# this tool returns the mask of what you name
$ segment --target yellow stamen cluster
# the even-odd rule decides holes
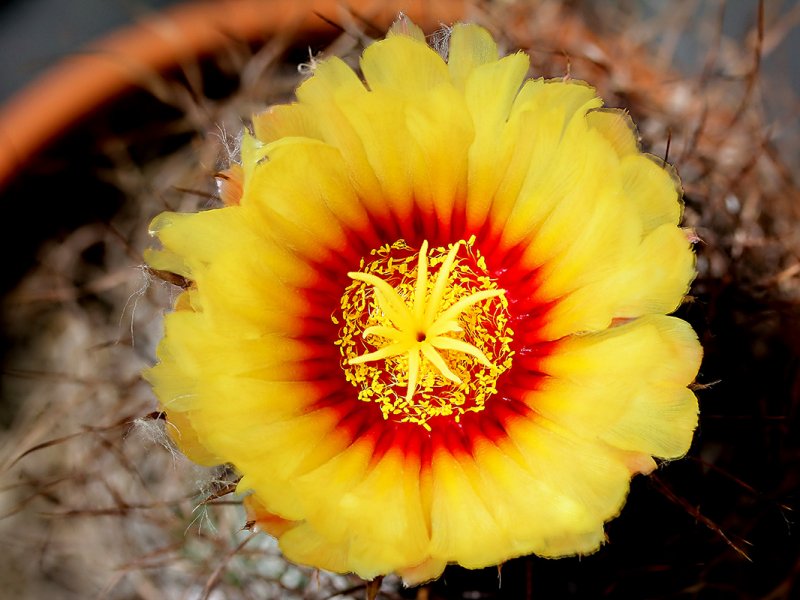
[[[436,416],[454,416],[456,421],[467,411],[481,411],[488,397],[496,393],[496,378],[510,367],[513,353],[509,346],[514,332],[508,327],[508,305],[505,294],[487,274],[483,257],[472,249],[473,239],[429,250],[427,240],[416,253],[402,240],[372,251],[373,260],[367,262],[362,259],[359,272],[347,273],[352,280],[341,299],[342,327],[338,341],[347,380],[360,389],[358,399],[379,403],[385,419],[393,417],[403,422],[413,422],[430,429],[428,420]],[[466,248],[465,257],[457,256],[462,245]]]

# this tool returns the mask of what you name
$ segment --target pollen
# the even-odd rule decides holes
[[[430,430],[433,417],[448,417],[458,422],[464,413],[482,411],[488,398],[497,393],[497,380],[511,365],[513,332],[509,326],[508,302],[505,293],[487,273],[485,260],[473,246],[474,237],[443,247],[430,248],[426,240],[416,252],[403,239],[372,251],[369,260],[361,259],[360,270],[348,273],[352,282],[342,295],[339,314],[332,315],[332,321],[341,326],[337,344],[341,354],[341,365],[347,380],[359,389],[359,400],[379,404],[384,419],[415,423]]]

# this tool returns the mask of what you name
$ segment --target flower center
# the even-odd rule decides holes
[[[504,292],[488,275],[483,257],[472,248],[473,239],[430,250],[426,240],[417,253],[402,240],[371,251],[372,261],[361,260],[360,271],[347,274],[353,280],[340,299],[342,325],[337,343],[339,347],[346,379],[359,389],[359,400],[379,403],[384,417],[418,424],[430,430],[429,419],[439,416],[452,416],[457,423],[463,413],[482,411],[488,397],[496,393],[496,379],[510,367],[513,353],[509,346],[514,332],[508,327],[508,305]]]

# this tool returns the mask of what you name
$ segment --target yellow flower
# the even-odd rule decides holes
[[[680,227],[680,185],[672,171],[639,150],[633,126],[625,113],[603,108],[592,87],[577,81],[526,80],[528,57],[522,52],[499,58],[496,44],[482,27],[456,24],[451,33],[447,61],[429,47],[417,26],[401,20],[384,40],[367,47],[360,62],[365,84],[341,59],[329,58],[298,88],[296,103],[276,106],[254,118],[254,134],[243,134],[241,167],[232,169],[226,207],[195,214],[162,213],[151,224],[164,249],[148,254],[150,266],[183,276],[193,282],[166,317],[158,364],[147,373],[185,454],[203,464],[231,463],[242,476],[239,486],[254,521],[278,538],[285,556],[296,562],[369,578],[396,571],[410,584],[437,577],[449,562],[476,569],[530,553],[551,557],[594,552],[604,540],[604,523],[620,512],[633,474],[654,469],[653,457],[676,458],[688,451],[697,419],[697,400],[688,388],[699,368],[701,349],[688,323],[666,315],[680,305],[694,274],[694,254]]]

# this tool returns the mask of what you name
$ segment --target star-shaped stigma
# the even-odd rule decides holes
[[[441,306],[458,250],[463,241],[453,244],[440,267],[432,289],[428,295],[428,240],[422,243],[419,253],[417,275],[411,307],[389,283],[372,274],[357,272],[349,272],[348,277],[372,285],[377,304],[391,325],[369,326],[363,332],[363,337],[376,336],[390,340],[388,344],[376,350],[348,360],[350,365],[386,359],[407,353],[408,363],[406,402],[410,402],[415,391],[423,359],[427,361],[447,379],[457,384],[463,382],[449,367],[440,350],[461,352],[472,356],[482,365],[491,366],[489,359],[475,346],[465,341],[447,335],[464,331],[458,321],[459,316],[468,308],[483,300],[503,295],[506,291],[501,289],[483,290],[461,298],[446,308]]]

